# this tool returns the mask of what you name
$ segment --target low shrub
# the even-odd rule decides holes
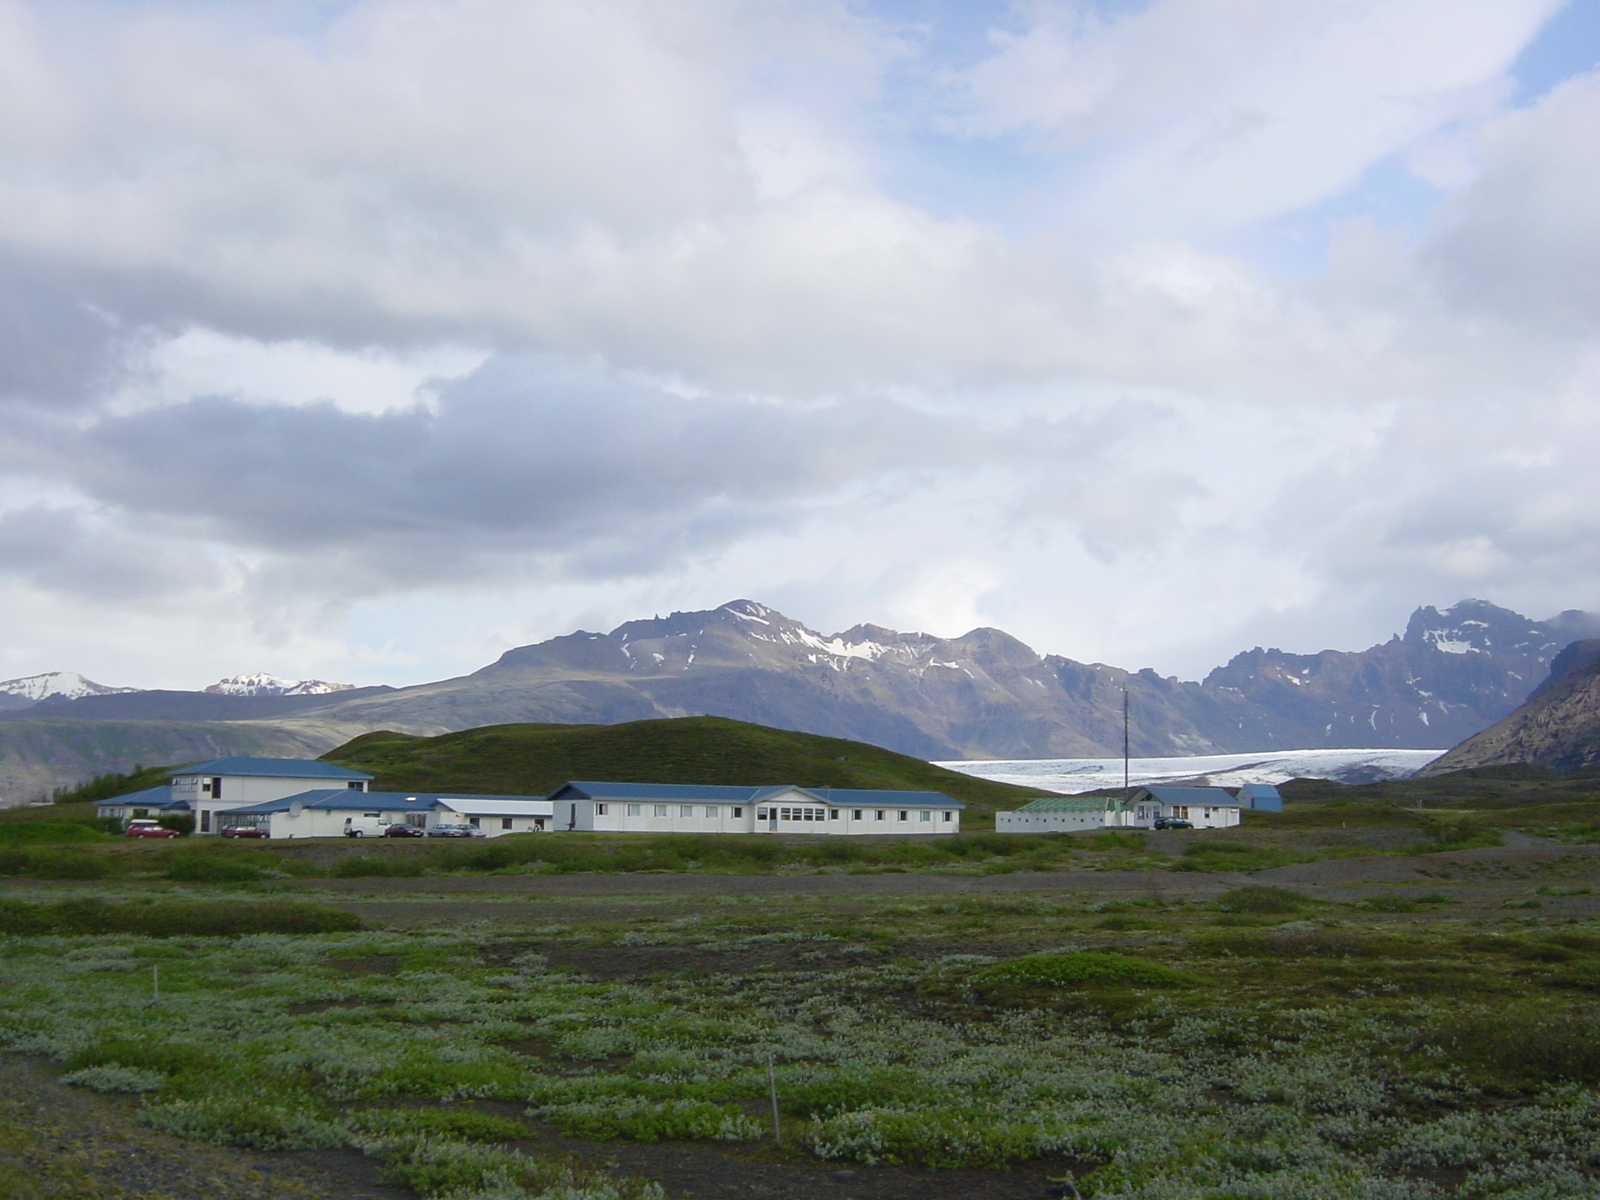
[[[72,1086],[83,1087],[101,1093],[128,1094],[141,1094],[158,1090],[166,1081],[164,1076],[156,1072],[114,1065],[89,1067],[62,1075],[58,1082]]]
[[[273,901],[257,903],[230,901],[199,903],[108,904],[95,898],[48,904],[0,900],[0,933],[14,936],[136,934],[158,937],[177,936],[230,936],[261,933],[300,934],[346,932],[363,928],[362,922],[352,914],[308,903]]]
[[[762,1127],[737,1109],[698,1100],[654,1100],[632,1097],[617,1097],[597,1101],[545,1106],[532,1110],[535,1115],[559,1125],[568,1135],[595,1140],[614,1140],[647,1143],[696,1140],[749,1141],[762,1137]]]
[[[922,1090],[914,1074],[907,1071],[880,1071],[867,1073],[842,1073],[800,1084],[789,1084],[779,1090],[784,1111],[803,1117],[829,1117],[851,1111],[888,1106],[915,1099]]]
[[[973,977],[977,982],[1005,982],[1049,986],[1073,986],[1096,985],[1163,987],[1191,986],[1201,981],[1188,974],[1149,960],[1111,952],[1081,951],[1059,954],[1038,954],[996,964],[979,970]]]
[[[1313,957],[1328,958],[1373,957],[1398,948],[1394,942],[1365,935],[1296,925],[1252,932],[1207,933],[1193,943],[1198,950],[1244,957]]]
[[[1247,886],[1228,891],[1219,896],[1214,903],[1216,908],[1224,912],[1238,914],[1285,914],[1303,911],[1311,902],[1299,894],[1284,888],[1265,886]]]
[[[1498,1013],[1494,1018],[1430,1027],[1417,1038],[1425,1051],[1436,1052],[1455,1065],[1464,1066],[1503,1082],[1571,1082],[1589,1084],[1600,1082],[1600,1023],[1591,1017],[1575,1017],[1567,1015],[1526,1015],[1514,1013]]]
[[[424,873],[424,863],[414,860],[375,854],[364,854],[340,859],[331,873],[336,877],[345,878],[380,877],[418,877]]]
[[[148,1038],[113,1037],[100,1039],[71,1053],[62,1064],[69,1074],[90,1069],[114,1067],[141,1071],[163,1077],[178,1077],[188,1074],[203,1075],[216,1069],[217,1060],[215,1055],[196,1045]]]
[[[195,852],[175,856],[164,876],[173,881],[207,883],[238,883],[259,881],[265,877],[262,871],[251,865],[214,852]]]
[[[357,1126],[366,1131],[385,1135],[406,1134],[434,1135],[443,1140],[461,1142],[490,1143],[525,1140],[530,1136],[530,1130],[522,1123],[509,1118],[470,1111],[418,1108],[397,1111],[365,1112],[355,1119]]]
[[[1094,835],[1087,842],[1093,850],[1105,851],[1118,850],[1143,851],[1147,845],[1147,835],[1140,833],[1101,832]]]
[[[660,1185],[640,1179],[589,1173],[564,1162],[533,1158],[513,1150],[434,1139],[422,1136],[384,1147],[388,1176],[422,1196],[453,1200],[666,1200]]]
[[[29,855],[28,874],[40,879],[86,881],[104,879],[112,873],[106,859],[79,851],[42,849],[33,851]]]
[[[0,822],[0,844],[7,845],[30,844],[62,844],[112,841],[110,835],[84,822],[68,821],[17,821],[13,822]]]
[[[1003,1166],[1041,1153],[1039,1129],[1027,1124],[998,1121],[989,1113],[887,1110],[872,1110],[848,1113],[814,1122],[805,1137],[816,1156],[827,1159],[849,1159],[867,1164],[910,1165],[942,1169]]]
[[[256,1096],[220,1092],[193,1099],[179,1099],[143,1107],[138,1120],[160,1131],[193,1140],[273,1150],[301,1150],[338,1148],[348,1141],[347,1129],[333,1116],[309,1098],[284,1097],[280,1092],[277,1103]]]

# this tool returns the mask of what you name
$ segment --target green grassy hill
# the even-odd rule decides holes
[[[864,743],[780,730],[718,717],[693,717],[604,725],[508,724],[425,737],[382,731],[366,734],[323,755],[323,760],[374,774],[374,790],[542,795],[569,780],[729,785],[796,784],[802,786],[939,791],[968,803],[975,814],[1011,808],[1046,792],[977,779]]]

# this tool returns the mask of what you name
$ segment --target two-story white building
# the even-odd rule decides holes
[[[365,792],[372,776],[318,760],[244,757],[230,757],[176,769],[171,780],[171,796],[174,802],[184,802],[196,815],[196,835],[218,835],[235,811],[316,789],[335,788],[352,792]]]
[[[958,833],[964,803],[938,792],[805,788],[787,784],[755,787],[588,782],[575,780],[551,793],[554,829],[561,831],[720,833],[773,833],[826,835],[925,835]]]

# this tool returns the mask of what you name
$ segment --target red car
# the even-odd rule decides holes
[[[129,822],[124,832],[126,837],[157,838],[175,838],[181,836],[178,831],[161,826],[158,822],[152,819],[134,819]]]
[[[222,837],[235,838],[265,838],[269,836],[267,830],[263,827],[251,825],[243,826],[227,826],[220,831]]]
[[[408,824],[400,824],[396,823],[389,826],[384,832],[383,837],[400,838],[420,837],[424,836],[424,830],[420,827]]]

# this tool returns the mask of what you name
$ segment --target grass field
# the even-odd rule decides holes
[[[726,1195],[760,1178],[798,1197],[841,1194],[831,1172],[855,1172],[854,1195],[1015,1196],[1070,1181],[1085,1195],[1120,1200],[1543,1198],[1588,1196],[1600,1189],[1600,918],[1561,919],[1425,899],[1399,914],[1255,886],[1199,903],[1152,897],[1107,902],[1087,895],[652,900],[563,902],[558,921],[528,905],[492,926],[452,923],[448,901],[411,926],[319,933],[273,932],[270,915],[244,936],[50,933],[0,938],[0,1036],[13,1052],[47,1056],[72,1086],[122,1105],[149,1129],[201,1142],[285,1153],[358,1146],[404,1192],[456,1200]],[[43,900],[145,911],[144,927],[160,932],[164,906],[262,904],[249,892],[54,884],[9,897],[8,911]]]

